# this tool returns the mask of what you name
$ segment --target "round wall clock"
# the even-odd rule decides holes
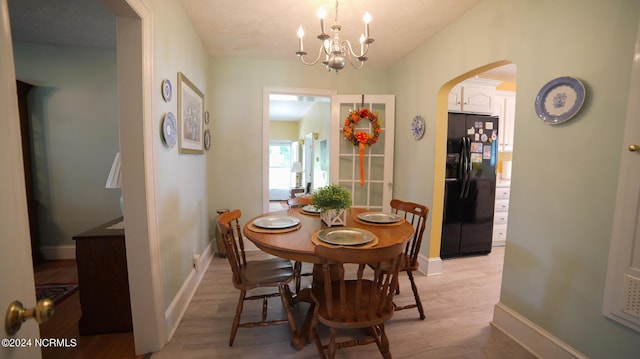
[[[418,140],[422,138],[424,134],[425,130],[425,123],[424,119],[420,116],[415,116],[412,121],[411,126],[411,132],[414,138],[414,139]]]
[[[162,92],[162,96],[165,102],[169,102],[171,100],[172,94],[172,86],[170,80],[166,79],[162,81],[162,86],[161,88]]]
[[[171,148],[174,147],[177,142],[177,123],[174,114],[171,112],[166,113],[162,122],[162,128],[161,133],[163,141],[167,147]]]
[[[585,98],[585,89],[583,84],[579,80],[566,76],[554,79],[543,86],[536,97],[535,102],[535,110],[538,116],[547,124],[559,124],[567,121],[577,114],[584,102]]]

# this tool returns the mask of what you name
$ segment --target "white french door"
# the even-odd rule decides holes
[[[393,184],[394,131],[395,117],[395,95],[332,95],[331,108],[330,175],[330,183],[341,185],[349,189],[352,195],[352,206],[366,208],[388,212],[390,208],[389,202],[392,198]],[[359,147],[346,140],[342,131],[344,123],[350,112],[362,108],[367,108],[378,115],[378,118],[382,120],[381,127],[382,131],[376,144],[366,147],[363,156],[364,184],[360,186],[360,164]],[[369,121],[362,120],[358,123],[353,130],[371,133],[372,127]]]

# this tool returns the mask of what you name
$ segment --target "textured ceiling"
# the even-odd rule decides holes
[[[335,17],[335,0],[283,0],[275,1],[253,0],[180,0],[198,34],[201,38],[211,56],[252,58],[273,60],[298,61],[294,52],[298,50],[297,28],[302,25],[305,30],[305,49],[311,54],[317,54],[320,43],[315,37],[319,32],[319,21],[315,14],[320,5],[328,12],[324,23],[326,28],[333,24]],[[422,43],[477,4],[481,0],[341,0],[338,10],[338,23],[342,25],[341,38],[350,40],[357,46],[358,38],[364,30],[362,17],[366,10],[371,14],[370,36],[376,40],[370,47],[368,67],[387,68],[411,52]],[[115,48],[115,18],[100,0],[8,0],[13,40],[21,42],[70,46]],[[515,81],[515,66],[506,66],[480,76],[505,81]],[[290,119],[300,115],[282,115],[280,119]],[[300,108],[309,108],[309,103],[300,103]]]
[[[305,30],[305,48],[311,54],[317,54],[320,43],[315,37],[319,31],[319,21],[315,14],[320,5],[327,10],[326,27],[330,26],[335,18],[335,2],[331,0],[283,0],[275,1],[253,0],[180,0],[210,55],[280,60],[295,60],[298,43],[296,32],[301,24]],[[409,53],[420,44],[475,5],[480,0],[344,0],[339,3],[338,22],[343,26],[342,38],[351,40],[357,48],[360,34],[365,31],[362,17],[366,10],[371,13],[370,36],[376,40],[370,48],[368,66],[380,68],[387,68]],[[99,0],[8,0],[13,37],[17,41],[34,43],[96,47],[115,47],[115,19]]]
[[[311,54],[317,55],[321,42],[315,38],[320,31],[319,21],[316,15],[317,10],[321,5],[328,12],[324,23],[327,29],[333,24],[335,17],[335,1],[327,0],[290,0],[268,1],[244,0],[181,0],[183,5],[209,52],[213,56],[228,56],[283,60],[295,59],[295,52],[298,48],[297,28],[301,25],[305,31],[305,49]],[[375,41],[370,48],[368,66],[380,68],[387,68],[406,55],[427,39],[475,5],[480,0],[344,0],[339,3],[338,22],[342,27],[341,38],[350,40],[357,48],[359,37],[364,31],[363,15],[367,11],[371,14],[370,35]]]
[[[30,43],[88,47],[115,48],[115,18],[99,0],[8,0],[12,36],[14,41]]]

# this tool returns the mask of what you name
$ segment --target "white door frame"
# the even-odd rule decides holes
[[[269,186],[268,182],[269,174],[269,148],[270,128],[269,107],[270,103],[269,98],[269,94],[286,94],[306,96],[321,96],[330,98],[338,92],[336,90],[301,88],[280,87],[264,86],[263,91],[263,152],[262,150],[263,157],[262,161],[263,165],[263,173],[262,177],[263,189],[263,208],[262,210],[264,213],[269,212]]]
[[[156,131],[154,126],[152,93],[155,88],[153,74],[153,23],[152,12],[145,0],[102,0],[116,17],[117,36],[118,90],[120,141],[120,151],[122,155],[124,211],[126,215],[125,236],[135,350],[137,355],[160,350],[167,342],[169,336],[165,314],[162,272],[159,248],[157,216],[157,209],[155,198],[153,141]]]

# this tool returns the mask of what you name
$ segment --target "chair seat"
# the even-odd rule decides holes
[[[356,328],[368,328],[383,323],[392,317],[394,310],[392,304],[379,313],[374,312],[371,308],[376,306],[371,303],[369,294],[371,291],[371,286],[375,285],[371,280],[362,280],[362,291],[358,313],[354,313],[353,304],[348,304],[346,312],[340,305],[340,298],[339,281],[332,284],[333,301],[332,314],[331,319],[329,319],[328,309],[325,305],[321,305],[318,309],[318,317],[319,321],[328,326],[341,329]],[[356,298],[356,280],[345,281],[346,298]],[[325,297],[323,286],[317,286],[312,289],[313,296],[321,303],[328,303]]]
[[[268,286],[277,286],[291,281],[293,277],[293,267],[291,261],[283,258],[272,258],[264,260],[247,261],[245,266],[242,267],[240,280],[242,281],[235,286],[241,286],[245,289]]]

